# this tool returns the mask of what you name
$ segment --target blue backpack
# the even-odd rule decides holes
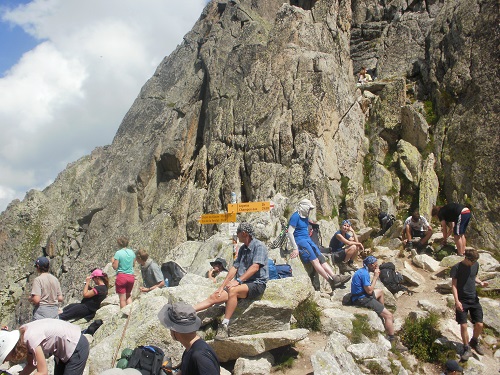
[[[287,264],[282,264],[276,265],[273,260],[269,259],[268,262],[269,276],[269,280],[280,279],[293,276],[291,266]]]

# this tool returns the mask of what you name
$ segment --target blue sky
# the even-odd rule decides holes
[[[152,75],[160,62],[181,42],[183,37],[194,25],[207,1],[203,0],[183,0],[172,5],[171,0],[0,0],[0,135],[0,213],[14,199],[22,199],[31,188],[42,190],[70,163],[89,153],[96,147],[111,143],[123,117],[139,93],[141,87]]]

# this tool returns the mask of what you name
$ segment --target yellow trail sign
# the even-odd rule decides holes
[[[271,208],[271,202],[269,201],[262,201],[260,202],[249,202],[232,204],[228,204],[228,212],[231,213],[252,212],[269,211]]]
[[[216,224],[228,222],[236,222],[236,213],[224,213],[222,214],[204,214],[200,216],[199,223],[202,224]]]

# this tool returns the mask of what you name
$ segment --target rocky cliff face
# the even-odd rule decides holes
[[[24,301],[31,280],[32,260],[44,252],[52,258],[52,270],[60,279],[67,297],[79,296],[83,277],[92,267],[105,265],[114,253],[116,236],[128,234],[133,248],[146,247],[155,259],[175,259],[171,249],[187,240],[208,238],[218,228],[198,225],[200,214],[223,212],[234,190],[240,201],[268,200],[279,194],[288,197],[288,208],[304,196],[312,197],[317,207],[317,215],[337,221],[339,215],[353,217],[360,228],[370,224],[379,208],[395,212],[397,208],[420,205],[425,214],[438,199],[438,186],[445,187],[441,198],[469,203],[478,219],[469,232],[478,245],[492,246],[498,230],[498,164],[484,162],[498,157],[498,94],[493,85],[499,69],[486,69],[498,59],[498,4],[491,0],[474,3],[473,11],[467,9],[469,2],[393,2],[388,5],[374,1],[293,1],[289,4],[276,0],[211,1],[177,49],[161,63],[126,115],[111,145],[94,150],[91,154],[69,165],[46,190],[29,192],[23,202],[14,201],[0,217],[0,269],[4,286],[0,296],[4,323],[25,320],[29,308]],[[354,70],[363,65],[376,69],[380,81],[357,89]],[[275,229],[268,228],[262,236],[273,237]],[[471,13],[476,21],[467,21]]]

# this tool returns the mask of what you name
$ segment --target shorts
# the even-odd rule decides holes
[[[250,283],[245,283],[248,287],[249,291],[248,292],[247,298],[252,298],[250,299],[256,298],[262,295],[264,292],[266,288],[266,284],[255,283],[253,282],[248,282]]]
[[[119,294],[131,294],[134,285],[135,279],[135,275],[120,273],[118,273],[116,277],[115,284],[116,293]]]
[[[364,297],[353,301],[353,305],[356,306],[367,308],[374,310],[378,315],[380,315],[384,309],[384,305],[379,302],[376,298],[372,296],[367,296],[369,297]]]
[[[59,312],[59,308],[58,305],[39,305],[34,308],[33,313],[33,320],[46,319],[44,318],[58,319]]]
[[[466,209],[465,208],[459,216],[456,224],[453,230],[455,235],[461,235],[465,234],[465,232],[469,223],[471,216],[470,210]]]
[[[333,252],[332,253],[332,261],[335,263],[339,263],[344,261],[345,259],[346,254],[345,249],[340,249],[340,250]]]
[[[315,245],[313,241],[309,239],[301,239],[297,241],[297,245],[299,249],[299,254],[300,258],[303,263],[308,263],[314,260],[322,257],[323,263],[326,261],[319,248]],[[320,264],[321,260],[320,258]]]
[[[456,320],[458,324],[463,324],[467,323],[468,314],[470,311],[471,321],[473,324],[478,323],[483,323],[483,311],[482,307],[478,300],[472,303],[462,302],[463,311],[456,310]]]
[[[425,237],[426,233],[427,232],[423,231],[412,229],[411,231],[412,237],[418,237],[422,238]]]

